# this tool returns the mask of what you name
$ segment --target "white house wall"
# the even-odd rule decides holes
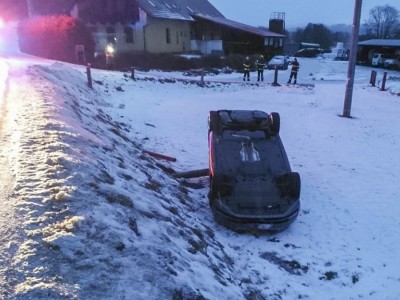
[[[95,52],[98,54],[103,54],[106,47],[109,43],[109,39],[114,40],[113,45],[117,53],[131,52],[140,51],[144,50],[143,28],[139,26],[129,25],[124,25],[119,23],[113,25],[107,24],[103,25],[103,24],[90,25],[96,29],[92,31],[95,42]],[[133,42],[129,44],[126,40],[125,27],[131,27],[133,31]],[[108,27],[112,27],[115,29],[115,33],[111,34],[107,33],[106,28]]]
[[[191,27],[191,23],[186,21],[167,19],[153,19],[147,15],[143,10],[140,10],[140,20],[134,24],[127,25],[121,24],[91,24],[92,30],[96,45],[95,50],[97,55],[105,54],[103,53],[110,40],[113,40],[113,45],[117,53],[141,52],[156,53],[169,53],[191,51],[190,31]],[[124,29],[128,26],[133,29],[133,43],[127,43]],[[107,27],[114,27],[115,33],[111,34],[107,33]],[[167,41],[167,28],[169,31],[169,44]]]
[[[148,23],[143,27],[144,45],[144,51],[151,53],[164,53],[185,52],[191,50],[190,37],[190,22],[186,21],[175,20],[169,19],[153,19],[148,18]],[[169,43],[167,40],[167,29],[169,32]]]
[[[192,40],[191,43],[191,47],[192,51],[198,51],[203,54],[208,55],[215,53],[222,53],[223,51],[223,41],[221,40]]]

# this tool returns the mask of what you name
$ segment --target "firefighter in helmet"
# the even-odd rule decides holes
[[[292,77],[294,80],[294,84],[298,83],[297,82],[297,76],[300,66],[299,61],[298,63],[297,58],[294,58],[293,62],[292,63],[291,71],[290,76],[288,82],[288,84],[290,84],[292,80]]]
[[[245,60],[243,64],[243,68],[244,72],[243,80],[244,82],[247,78],[247,81],[250,81],[250,58],[247,56],[245,59]]]
[[[262,55],[260,55],[260,56],[256,62],[257,74],[257,81],[263,81],[264,79],[263,75],[265,66],[264,56]]]

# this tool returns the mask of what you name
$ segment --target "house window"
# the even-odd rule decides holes
[[[125,35],[125,39],[126,43],[130,44],[134,43],[134,39],[133,30],[131,27],[125,27],[124,29]]]
[[[171,33],[169,28],[166,28],[166,43],[169,44],[171,43]]]
[[[107,42],[110,44],[115,44],[116,42],[116,37],[115,32],[116,34],[115,28],[111,26],[107,26],[109,27],[106,27],[107,38]]]
[[[179,44],[179,35],[177,30],[176,35],[176,44]]]

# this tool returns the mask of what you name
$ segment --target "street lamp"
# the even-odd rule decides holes
[[[106,53],[106,55],[113,56],[115,51],[114,47],[110,44],[109,43],[106,47],[105,51]]]
[[[114,61],[115,49],[112,44],[107,44],[106,48],[105,49],[106,62],[107,68],[112,68],[114,64]]]

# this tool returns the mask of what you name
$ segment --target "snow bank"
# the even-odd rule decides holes
[[[316,88],[261,85],[229,84],[213,81],[203,87],[181,81],[166,82],[148,74],[138,74],[135,81],[122,73],[93,70],[94,89],[87,88],[85,69],[60,63],[31,66],[11,82],[9,98],[14,100],[15,123],[13,138],[16,161],[14,203],[21,221],[21,244],[17,244],[8,279],[14,283],[13,298],[22,299],[334,299],[398,299],[400,277],[397,271],[400,228],[398,198],[400,191],[397,183],[399,142],[398,118],[400,111],[399,98],[364,84],[357,84],[354,91],[352,119],[341,118],[344,90],[343,80],[333,84],[316,81]],[[207,167],[207,111],[224,108],[279,111],[282,120],[281,135],[293,168],[302,176],[302,210],[298,219],[287,231],[271,236],[237,234],[215,224],[208,206],[206,177],[189,182],[171,177],[171,169],[183,170]],[[177,163],[157,160],[143,153],[143,148],[178,157]],[[316,67],[312,73],[326,75],[339,65],[327,65],[322,73]],[[345,74],[343,68],[331,74]]]

